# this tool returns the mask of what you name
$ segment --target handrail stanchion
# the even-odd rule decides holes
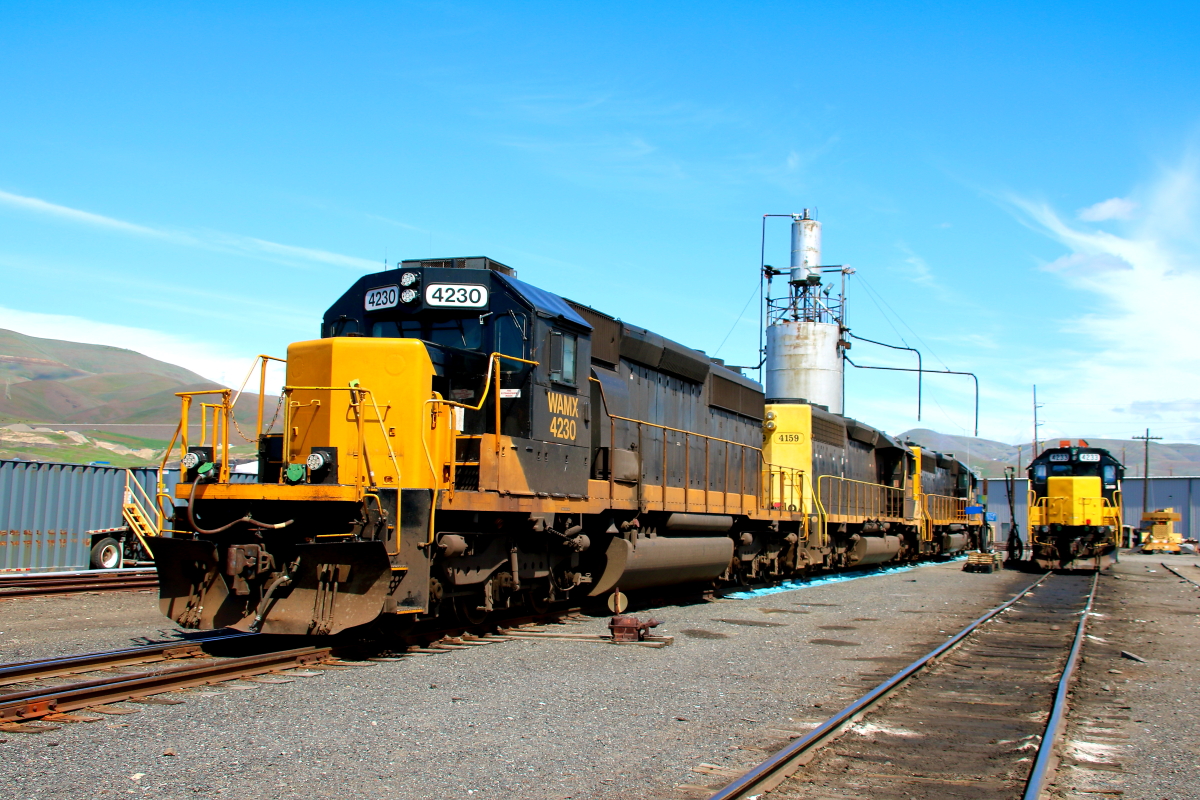
[[[704,509],[707,514],[709,510],[710,470],[710,440],[705,436],[704,446],[705,454],[704,483]]]
[[[609,500],[611,501],[615,499],[615,478],[614,457],[616,440],[615,439],[615,419],[610,414],[610,434],[607,463],[608,470]]]

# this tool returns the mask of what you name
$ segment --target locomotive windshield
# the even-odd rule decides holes
[[[442,346],[473,350],[483,349],[483,334],[485,327],[477,316],[444,319],[414,318],[373,321],[369,335],[378,338],[414,338],[424,340]]]
[[[1123,467],[1108,451],[1098,448],[1062,447],[1046,450],[1031,464],[1029,473],[1035,493],[1040,497],[1046,491],[1048,478],[1073,477],[1100,477],[1106,497],[1110,497],[1123,476]]]

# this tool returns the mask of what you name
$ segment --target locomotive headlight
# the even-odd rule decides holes
[[[419,293],[415,290],[410,288],[404,290],[401,294],[401,300],[405,303],[412,303],[417,297]]]
[[[405,287],[411,287],[419,281],[419,276],[413,272],[406,272],[401,275],[400,284]]]
[[[320,470],[328,464],[327,458],[323,453],[317,452],[313,452],[306,458],[306,464],[310,472],[315,472]]]
[[[195,469],[200,463],[200,457],[198,453],[193,452],[189,452],[185,454],[181,460],[182,465],[184,469],[189,470]]]

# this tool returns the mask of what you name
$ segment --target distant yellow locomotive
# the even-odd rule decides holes
[[[965,513],[974,498],[975,476],[957,459],[897,442],[876,429],[804,401],[767,402],[758,384],[702,353],[520,281],[506,265],[480,257],[403,262],[399,269],[363,276],[325,315],[319,339],[290,345],[279,413],[282,431],[261,435],[256,482],[232,482],[228,452],[234,393],[183,393],[181,458],[184,474],[173,501],[180,502],[170,534],[153,539],[163,612],[185,628],[233,627],[270,633],[323,635],[370,623],[401,625],[446,617],[478,623],[494,610],[541,610],[553,603],[660,586],[765,581],[801,576],[813,570],[911,560],[962,551],[977,544],[983,518]],[[190,425],[203,420],[201,441],[186,441]]]
[[[1105,449],[1091,447],[1084,441],[1073,442],[1064,440],[1055,448],[1047,449],[1029,465],[1028,531],[1031,537],[1033,561],[1042,569],[1102,569],[1111,565],[1117,548],[1122,527],[1121,484],[1124,474],[1124,466]]]

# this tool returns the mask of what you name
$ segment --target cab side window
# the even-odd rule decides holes
[[[576,384],[576,370],[577,336],[552,329],[550,333],[550,358],[549,362],[550,380],[568,384]]]
[[[511,313],[497,317],[496,326],[496,351],[503,354],[519,358],[525,358],[525,335],[523,327],[525,320],[523,316],[518,319],[517,315]]]

